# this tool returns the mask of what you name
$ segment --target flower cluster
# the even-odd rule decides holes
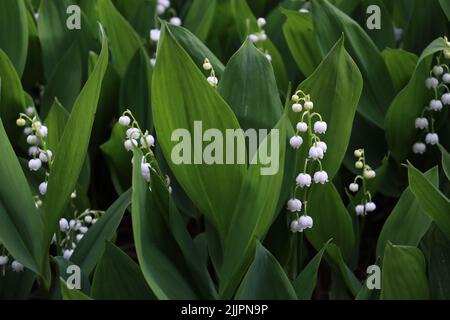
[[[150,182],[151,170],[155,172],[166,181],[169,192],[171,192],[170,181],[169,177],[163,174],[160,169],[152,149],[155,145],[155,139],[147,130],[143,133],[137,121],[130,110],[126,110],[118,120],[119,124],[127,128],[126,133],[126,138],[124,142],[124,146],[127,151],[132,151],[134,147],[140,148],[144,155],[141,160],[141,174],[147,182]]]
[[[376,173],[370,166],[366,164],[366,161],[364,149],[359,149],[354,151],[354,155],[357,159],[355,166],[358,170],[362,170],[362,174],[356,176],[354,180],[349,186],[349,190],[354,193],[359,192],[359,187],[358,180],[361,180],[362,188],[363,192],[363,196],[360,204],[355,205],[355,211],[358,216],[363,216],[367,215],[367,213],[375,211],[376,207],[375,203],[372,200],[371,194],[366,185],[367,181],[376,177]]]
[[[253,42],[256,45],[259,50],[261,50],[269,61],[272,61],[272,57],[264,48],[263,44],[267,39],[267,35],[264,29],[265,24],[266,26],[266,20],[262,17],[257,18],[257,23],[258,31],[249,35],[248,37],[252,43]]]
[[[45,180],[38,186],[39,192],[43,197],[47,191],[47,183],[49,172],[53,159],[53,153],[49,148],[48,150],[46,139],[48,135],[48,128],[42,124],[34,108],[35,107],[28,107],[25,113],[20,113],[19,117],[15,123],[20,127],[25,127],[24,132],[26,136],[26,140],[29,145],[28,154],[31,158],[28,163],[28,166],[31,171],[37,171],[44,167],[47,163],[47,167],[45,175]],[[41,202],[38,198],[36,202],[39,207]]]
[[[0,269],[2,273],[3,277],[4,276],[8,267],[10,267],[12,271],[17,272],[21,272],[24,270],[24,266],[19,262],[18,261],[13,259],[8,252],[4,246],[0,243]]]
[[[427,148],[426,144],[431,145],[435,145],[439,143],[439,137],[435,130],[436,117],[446,105],[450,105],[450,92],[448,84],[450,84],[450,71],[449,66],[445,63],[441,63],[442,54],[448,59],[450,56],[450,50],[444,50],[437,58],[437,63],[430,71],[430,77],[425,80],[425,87],[433,92],[434,97],[422,111],[421,116],[415,119],[415,128],[422,131],[421,135],[422,139],[424,135],[424,142],[420,141],[416,142],[412,147],[412,151],[416,154],[421,154],[425,153]]]
[[[202,66],[205,71],[209,71],[210,74],[209,75],[207,78],[208,83],[213,87],[215,87],[216,88],[218,84],[218,78],[216,77],[214,69],[208,58],[205,58]]]
[[[53,238],[53,242],[56,243],[61,250],[62,255],[64,259],[69,260],[71,257],[77,245],[88,231],[90,226],[94,225],[98,220],[104,213],[103,211],[93,210],[87,209],[80,214],[76,210],[74,213],[74,218],[69,220],[63,218],[59,220],[59,234],[55,234]]]
[[[313,111],[314,105],[309,96],[299,89],[292,97],[292,109],[294,113],[302,113],[300,120],[296,125],[296,132],[294,136],[290,138],[290,144],[292,148],[299,149],[303,144],[305,139],[309,148],[308,155],[304,162],[303,171],[296,178],[296,186],[294,192],[294,197],[287,202],[287,209],[296,215],[290,226],[292,232],[301,232],[307,228],[312,228],[313,224],[313,219],[307,213],[307,209],[308,189],[313,182],[317,184],[324,184],[329,181],[327,172],[323,170],[321,161],[327,151],[327,144],[321,140],[319,136],[325,134],[327,130],[327,124],[319,113]],[[297,198],[297,194],[301,189],[303,192],[303,202]],[[310,172],[318,166],[318,169],[311,178]],[[302,211],[303,206],[303,215],[299,218],[298,213]],[[316,117],[317,121],[313,122]]]

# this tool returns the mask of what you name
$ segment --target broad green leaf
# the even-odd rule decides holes
[[[22,300],[29,299],[29,296],[36,277],[32,271],[26,269],[22,272],[15,272],[8,268],[5,273],[0,274],[0,299],[5,300]]]
[[[120,109],[123,111],[127,109],[131,110],[134,116],[142,128],[148,129],[151,133],[153,127],[151,109],[151,88],[152,68],[150,64],[148,56],[143,48],[139,48],[129,64],[121,84],[120,93]]]
[[[178,44],[166,26],[164,25],[158,49],[158,59],[154,73],[152,85],[152,103],[154,123],[161,148],[171,170],[186,193],[207,218],[219,231],[223,239],[230,223],[234,205],[229,199],[236,199],[239,194],[239,190],[245,171],[245,164],[225,164],[225,158],[221,164],[209,164],[203,163],[203,150],[198,150],[199,145],[202,149],[206,145],[201,140],[204,132],[209,129],[213,129],[225,136],[226,129],[239,129],[239,125],[235,116],[224,100],[219,95],[216,89],[210,86],[206,80],[206,76],[202,74],[183,48]],[[180,157],[180,151],[172,150],[177,144],[179,149],[181,144],[186,149],[193,150],[192,157],[186,153],[187,161],[192,164],[178,164],[173,160]],[[181,136],[175,137],[173,135],[175,129],[184,129]],[[218,152],[224,156],[226,147]]]
[[[46,139],[47,146],[55,155],[60,140],[63,134],[65,126],[69,117],[69,113],[61,104],[56,98],[53,104],[49,111],[44,123],[48,128],[48,135]]]
[[[221,61],[215,56],[213,52],[194,35],[190,31],[185,28],[172,25],[168,24],[167,27],[170,31],[173,36],[177,41],[190,56],[194,62],[198,67],[202,66],[205,58],[208,58],[210,62],[213,67],[217,77],[220,79],[223,73],[225,68]]]
[[[0,48],[0,117],[2,120],[6,131],[13,142],[18,140],[21,132],[21,129],[16,126],[16,120],[19,116],[19,113],[24,112],[25,108],[25,100],[20,79],[12,63],[6,54]]]
[[[297,299],[295,292],[285,272],[278,262],[267,249],[266,250],[258,240],[256,247],[254,260],[244,278],[236,294],[235,299],[242,300],[293,300]]]
[[[422,209],[444,233],[450,238],[450,201],[438,188],[438,186],[434,185],[426,176],[410,164],[408,167],[408,173],[410,188]]]
[[[278,211],[278,204],[283,183],[287,133],[289,125],[286,111],[274,129],[260,144],[258,151],[260,155],[268,154],[270,149],[272,160],[272,168],[267,168],[264,164],[251,162],[242,185],[237,187],[241,192],[237,198],[229,231],[226,240],[223,245],[223,265],[220,271],[220,294],[222,298],[230,298],[237,287],[251,261],[251,257],[255,249],[256,241],[264,238],[275,218]],[[274,161],[278,164],[276,169]]]
[[[349,53],[355,60],[364,78],[363,94],[358,109],[359,113],[382,129],[385,114],[388,106],[394,95],[393,85],[389,76],[389,73],[378,49],[369,37],[357,23],[344,13],[332,5],[326,0],[312,0],[312,12],[314,28],[319,47],[323,55],[331,48],[343,33],[346,39],[346,46]]]
[[[425,105],[428,105],[428,99],[431,99],[431,91],[425,87],[425,80],[429,77],[429,73],[431,69],[432,56],[436,53],[449,48],[446,42],[442,37],[432,42],[423,52],[419,59],[411,79],[406,86],[395,98],[392,102],[386,115],[385,123],[386,133],[386,138],[392,155],[400,162],[407,158],[416,137],[417,131],[414,125],[415,119],[420,116]]]
[[[358,6],[361,0],[330,0],[330,3],[334,5],[334,6],[342,11],[346,14],[350,16],[351,16]]]
[[[49,80],[44,92],[41,102],[40,117],[46,117],[56,97],[66,109],[70,112],[74,102],[76,99],[82,85],[82,74],[83,66],[77,42],[74,42],[61,59],[55,69]]]
[[[310,300],[314,290],[316,286],[318,270],[324,253],[328,246],[331,240],[331,238],[323,247],[305,267],[295,280],[293,286],[296,292],[297,296],[299,300]]]
[[[328,125],[328,129],[325,135],[321,137],[328,147],[327,153],[322,161],[323,166],[331,180],[338,170],[346,153],[352,130],[353,120],[360,95],[362,87],[362,77],[356,65],[344,48],[344,40],[342,37],[335,45],[311,76],[301,83],[298,89],[303,90],[306,94],[310,94],[311,98],[314,103],[314,110],[321,114],[322,118]],[[303,167],[304,160],[307,155],[308,148],[302,147],[301,155],[299,155],[297,169],[301,170]],[[294,118],[296,114],[291,111],[290,116],[293,128],[300,119]],[[323,239],[321,245],[330,238]]]
[[[392,245],[389,241],[386,245],[382,266],[382,277],[381,300],[421,300],[429,298],[429,292],[426,274],[426,265],[424,257],[422,253],[418,248],[410,246],[402,246]]]
[[[70,289],[68,288],[66,282],[60,278],[61,292],[63,300],[92,300],[92,298],[88,296],[81,291],[76,289]]]
[[[439,3],[447,18],[450,22],[450,2],[449,2],[445,0],[439,0]]]
[[[34,85],[41,80],[43,72],[42,52],[41,47],[36,21],[33,15],[32,11],[27,10],[28,39],[28,51],[26,55],[26,62],[24,70],[22,76],[22,84],[26,91],[32,92]]]
[[[208,35],[210,27],[213,25],[213,21],[215,10],[216,4],[216,0],[193,0],[190,6],[185,19],[184,23],[185,27],[197,36],[201,41],[205,41]]]
[[[141,165],[142,153],[138,150],[134,150],[132,201],[132,215],[134,239],[137,255],[141,269],[148,284],[158,299],[182,299],[211,298],[211,291],[206,287],[202,286],[205,282],[197,277],[197,273],[193,272],[191,260],[187,260],[180,246],[179,238],[173,235],[174,223],[178,224],[183,223],[174,208],[170,209],[168,190],[161,191],[164,187],[158,176],[152,173],[152,192],[141,174]],[[185,234],[183,238],[192,241],[183,229],[179,225],[176,229],[178,236],[181,229]],[[191,254],[190,259],[196,259],[198,264],[201,264],[201,259]],[[203,266],[205,273],[206,277],[206,267]]]
[[[432,220],[421,208],[410,188],[407,188],[402,194],[395,207],[384,224],[377,242],[377,256],[382,258],[387,241],[389,241],[393,244],[400,245],[418,246],[422,238],[426,233],[431,225]],[[426,173],[426,177],[431,181],[433,185],[438,186],[438,171],[436,167]]]
[[[128,17],[128,21],[140,37],[146,40],[149,38],[149,31],[155,27],[155,23],[157,22],[154,18],[157,4],[157,0],[139,0],[133,4],[132,9]],[[126,1],[131,3],[134,1]]]
[[[125,212],[131,201],[131,192],[129,189],[119,197],[108,209],[95,225],[93,225],[78,244],[70,260],[78,265],[82,270],[88,274],[92,271],[103,251],[105,241],[110,241],[113,237],[120,223]]]
[[[27,13],[25,3],[23,0],[3,0],[0,6],[0,49],[4,51],[10,58],[19,76],[21,76],[24,70],[27,58],[28,44],[28,36]]]
[[[236,115],[242,129],[246,130],[250,128],[255,129],[272,129],[280,117],[282,112],[282,106],[279,96],[276,82],[272,67],[270,63],[262,53],[247,39],[242,46],[229,61],[219,85],[219,91],[221,95],[233,110]]]
[[[304,75],[308,76],[312,74],[321,61],[321,54],[314,35],[314,29],[311,14],[309,13],[302,13],[291,10],[283,10],[284,15],[288,18],[283,26],[283,32],[290,50],[298,66]]]
[[[74,269],[72,269],[74,264],[71,260],[67,260],[60,256],[55,257],[51,257],[52,261],[54,262],[56,274],[55,278],[65,282],[66,283],[74,284],[74,277],[70,277],[75,275]],[[88,272],[87,274],[82,268],[79,274],[80,278],[75,280],[79,280],[80,292],[84,294],[90,294],[91,288]],[[61,299],[64,295],[64,290],[63,286],[56,286],[53,288],[52,297],[55,299]]]
[[[108,62],[108,51],[106,37],[104,37],[100,57],[96,66],[80,93],[74,104],[57,149],[50,172],[48,183],[48,189],[44,201],[46,227],[45,231],[44,240],[47,245],[50,245],[50,240],[58,221],[62,214],[70,198],[70,194],[74,191],[86,157],[92,128],[99,98],[102,81]]]
[[[95,299],[122,300],[148,300],[153,298],[153,295],[145,280],[139,267],[129,256],[113,244],[109,242],[106,242],[103,255],[96,269],[92,285],[91,296]]]
[[[393,49],[387,48],[382,52],[382,56],[387,67],[394,85],[395,91],[398,92],[405,87],[411,78],[418,60],[418,57],[414,54],[406,51],[402,49]]]
[[[0,241],[15,259],[36,273],[43,275],[44,265],[43,254],[43,243],[39,240],[42,238],[43,228],[42,220],[35,206],[31,192],[24,174],[8,138],[1,119],[0,120],[0,150],[2,150],[2,161],[0,161],[0,174],[2,182],[0,186]]]
[[[139,37],[123,16],[119,13],[110,0],[99,0],[98,9],[100,20],[105,27],[112,54],[112,60],[122,78],[125,74],[128,66],[138,50],[142,46]]]
[[[442,166],[448,180],[450,181],[450,153],[441,145],[439,145],[439,148],[441,152]]]

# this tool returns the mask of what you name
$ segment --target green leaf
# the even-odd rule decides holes
[[[406,86],[395,98],[392,102],[386,115],[385,123],[386,133],[386,137],[390,150],[397,161],[401,162],[406,159],[416,138],[417,131],[414,125],[415,119],[420,116],[425,105],[428,105],[428,99],[431,99],[431,91],[425,88],[425,81],[429,76],[429,72],[431,68],[432,57],[435,53],[449,48],[444,38],[439,38],[432,42],[423,52],[419,59],[411,79]]]
[[[31,271],[26,269],[22,272],[15,272],[8,268],[5,273],[0,275],[0,299],[5,300],[22,300],[29,299],[29,297],[31,290],[36,278],[35,274]]]
[[[341,164],[348,146],[352,129],[353,121],[362,87],[362,77],[356,65],[344,48],[344,40],[342,37],[334,46],[312,75],[299,85],[299,89],[310,95],[313,102],[315,111],[321,114],[323,121],[327,121],[328,127],[327,132],[322,139],[328,146],[327,153],[333,156],[325,156],[322,162],[323,166],[331,180],[338,170]],[[303,169],[304,160],[307,155],[307,148],[303,148],[298,158],[297,169]],[[297,114],[290,112],[290,118],[294,127],[300,119],[296,117]],[[323,239],[322,244],[330,238]]]
[[[5,129],[12,141],[18,141],[21,130],[16,125],[16,120],[21,112],[24,112],[25,108],[25,100],[20,79],[12,63],[9,59],[5,52],[0,49],[0,117],[4,123]]]
[[[45,124],[48,128],[48,135],[46,141],[47,147],[53,151],[55,155],[60,140],[63,134],[69,115],[68,111],[62,106],[58,99],[55,99],[53,104],[45,120]]]
[[[255,249],[256,239],[263,239],[275,219],[278,212],[278,204],[284,176],[284,168],[287,136],[286,135],[289,125],[286,111],[275,128],[260,145],[258,151],[260,155],[268,154],[269,148],[272,156],[277,157],[278,167],[269,169],[260,163],[255,164],[251,161],[245,178],[239,189],[241,191],[237,197],[230,229],[223,245],[224,251],[223,265],[220,271],[220,294],[222,298],[230,298],[233,294],[251,261],[251,257]]]
[[[45,243],[49,245],[51,237],[59,219],[62,215],[65,208],[75,187],[83,166],[87,153],[92,127],[99,98],[102,81],[108,62],[108,51],[106,37],[103,37],[102,52],[95,68],[76,100],[73,107],[57,149],[50,172],[48,183],[48,189],[44,201],[46,227],[45,232]]]
[[[411,78],[418,60],[418,57],[414,54],[406,51],[402,49],[393,49],[387,48],[382,52],[382,56],[387,67],[394,85],[395,91],[398,92],[405,87]]]
[[[235,299],[242,300],[295,300],[297,297],[293,288],[285,272],[278,262],[267,249],[266,250],[258,240],[256,247],[256,252],[255,257],[236,294]]]
[[[377,242],[377,256],[382,258],[387,241],[397,245],[401,245],[418,246],[422,238],[426,233],[431,225],[431,219],[421,208],[410,188],[407,188],[402,194],[395,207],[384,224]],[[426,173],[426,177],[431,181],[433,185],[438,186],[438,171],[436,167]]]
[[[321,61],[321,53],[318,47],[314,33],[314,29],[311,14],[309,13],[302,13],[291,10],[283,10],[284,15],[288,18],[283,26],[283,32],[290,50],[298,66],[304,75],[308,76],[312,74]]]
[[[143,48],[139,48],[129,64],[121,84],[120,93],[120,107],[123,111],[127,109],[131,110],[136,119],[139,123],[141,127],[147,129],[151,132],[153,127],[151,109],[151,88],[152,68],[150,64],[148,56]]]
[[[7,136],[1,119],[0,121],[0,150],[2,150],[2,161],[0,161],[0,173],[3,183],[0,183],[0,225],[0,241],[6,248],[12,256],[26,267],[38,274],[43,274],[44,266],[44,261],[42,256],[43,250],[43,243],[39,240],[42,238],[43,228],[42,220],[35,206],[31,192],[24,174],[17,158]]]
[[[91,296],[95,299],[122,300],[145,300],[152,299],[154,296],[147,284],[138,265],[126,254],[112,243],[106,241],[105,249],[101,260],[96,269],[92,285]]]
[[[426,267],[425,260],[421,251],[415,247],[407,246],[402,246],[392,245],[389,241],[386,245],[382,267],[382,277],[381,300],[423,300],[429,298],[429,292],[426,274]]]
[[[224,100],[219,95],[216,89],[209,85],[206,78],[195,65],[186,52],[176,41],[166,26],[164,25],[158,49],[158,59],[154,73],[154,78],[152,84],[152,102],[154,122],[159,142],[165,158],[176,178],[186,193],[207,218],[219,231],[223,239],[230,223],[231,217],[230,213],[234,208],[234,203],[228,199],[236,199],[239,194],[239,188],[245,172],[245,164],[194,164],[194,161],[201,162],[202,150],[193,149],[195,144],[205,144],[198,140],[203,136],[203,132],[212,128],[219,131],[225,136],[226,129],[239,129],[239,125],[235,116]],[[192,164],[179,165],[173,162],[172,157],[173,148],[180,143],[194,151]],[[172,135],[175,129],[183,129],[183,136],[174,141]],[[174,157],[179,157],[178,152]]]
[[[408,167],[408,173],[410,188],[422,209],[450,239],[450,202],[440,190],[422,173],[410,164]]]
[[[157,0],[139,0],[137,1],[127,1],[131,6],[130,13],[128,17],[128,21],[136,32],[138,33],[140,37],[147,40],[149,36],[149,30],[154,29],[156,21],[149,17],[154,17],[156,12]]]
[[[27,13],[24,1],[20,0],[4,0],[0,5],[0,49],[4,51],[10,58],[19,76],[21,76],[24,70],[27,57],[28,45],[28,36]]]
[[[450,153],[441,145],[439,145],[439,148],[441,152],[442,158],[442,166],[443,170],[445,173],[448,180],[450,181]]]
[[[67,286],[66,281],[60,279],[61,288],[61,292],[63,300],[92,300],[92,298],[88,296],[81,291],[76,289],[69,289]]]
[[[231,58],[228,63],[219,85],[219,92],[233,110],[238,119],[242,129],[272,129],[280,117],[282,112],[282,106],[279,96],[275,78],[271,64],[263,54],[247,39],[240,49]]]
[[[129,190],[124,193],[114,202],[97,222],[95,225],[93,225],[78,244],[72,255],[70,260],[78,265],[82,270],[88,274],[92,271],[104,249],[104,245],[105,241],[109,241],[113,238],[117,228],[119,225],[125,212],[131,201],[131,190]]]
[[[446,16],[449,21],[450,21],[450,3],[448,1],[444,0],[439,0],[439,3]]]
[[[141,43],[139,37],[123,16],[119,13],[110,0],[99,0],[98,9],[100,20],[105,27],[111,48],[112,56],[112,60],[116,67],[121,77],[124,77],[128,66],[139,48],[141,47]]]
[[[389,77],[389,73],[378,49],[373,42],[360,26],[353,20],[326,0],[313,0],[312,7],[313,23],[317,41],[322,54],[327,53],[339,38],[343,32],[347,41],[346,46],[350,54],[355,60],[364,78],[363,94],[359,105],[358,112],[368,120],[382,128],[385,114],[388,106],[394,95],[393,85]]]
[[[185,27],[194,33],[201,41],[205,41],[208,35],[211,25],[212,25],[217,1],[215,0],[193,0],[190,6],[185,19],[184,23]]]
[[[295,280],[293,286],[296,292],[297,296],[299,300],[310,300],[314,290],[316,286],[318,270],[324,253],[332,239],[331,238],[305,267]]]

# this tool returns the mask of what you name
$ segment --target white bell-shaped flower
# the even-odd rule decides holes
[[[45,195],[47,191],[47,182],[43,182],[41,183],[40,183],[38,188],[41,195]]]
[[[433,145],[435,145],[439,143],[439,137],[437,133],[428,133],[425,138],[425,142],[428,144]]]
[[[296,126],[296,129],[300,132],[306,132],[308,129],[307,123],[303,122],[298,122]]]
[[[313,145],[309,150],[309,157],[314,160],[323,159],[324,154],[323,150],[319,147],[315,145]]]
[[[421,142],[418,142],[414,144],[412,148],[413,153],[418,154],[422,154],[426,152],[426,146],[425,144]]]
[[[440,100],[434,99],[430,101],[429,106],[430,110],[437,111],[438,111],[442,110],[443,106],[442,102]]]
[[[418,129],[424,129],[428,128],[429,123],[427,118],[421,117],[417,118],[416,117],[415,124],[415,128]]]
[[[40,159],[30,159],[28,163],[29,169],[32,171],[37,171],[42,167],[42,163]]]
[[[352,192],[358,192],[359,188],[359,185],[356,183],[351,183],[349,186],[349,190]]]
[[[288,200],[287,205],[287,209],[292,212],[300,212],[302,207],[302,202],[298,199],[294,199],[296,198]]]
[[[314,178],[313,178],[315,183],[326,184],[324,183],[328,182],[328,175],[325,171],[321,170],[323,171],[318,171],[314,173]]]
[[[297,149],[303,144],[303,140],[301,136],[292,136],[289,142],[292,148]]]
[[[24,270],[24,266],[19,262],[15,260],[11,263],[11,267],[14,272],[22,272]]]
[[[318,134],[324,134],[326,132],[327,128],[327,123],[323,121],[317,121],[316,123],[315,121],[313,128],[314,128],[314,132]]]
[[[121,116],[118,121],[120,125],[125,126],[126,126],[130,125],[131,121],[130,117],[129,117],[125,115],[126,116]]]
[[[312,180],[311,176],[309,174],[305,173],[301,173],[296,177],[296,181],[297,185],[298,185],[303,188],[304,187],[310,187]]]

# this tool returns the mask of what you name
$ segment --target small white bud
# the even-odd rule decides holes
[[[156,42],[158,42],[160,38],[160,35],[161,31],[157,29],[154,29],[150,30],[150,37],[151,41]]]
[[[413,153],[418,154],[422,154],[426,152],[426,146],[425,144],[421,142],[418,142],[414,144],[412,148]]]
[[[257,20],[257,24],[259,28],[263,28],[266,24],[266,20],[262,17],[259,17]]]
[[[4,255],[1,255],[0,258],[0,266],[3,266],[7,264],[9,260],[8,256]]]
[[[298,199],[294,199],[296,198],[288,200],[287,205],[287,209],[292,212],[300,212],[302,207],[302,202]]]
[[[89,228],[88,230],[88,227],[84,226],[81,226],[79,229],[80,233],[84,234],[88,232]]]
[[[93,219],[92,216],[88,215],[84,217],[84,221],[89,224],[91,223]]]
[[[429,123],[428,122],[427,118],[422,118],[418,117],[420,118],[416,118],[415,123],[415,128],[418,129],[424,129],[428,128]]]
[[[77,196],[76,190],[72,192],[71,195],[71,199],[75,199]]]
[[[45,126],[42,125],[38,128],[37,133],[41,138],[47,137],[48,133],[48,128]]]
[[[323,121],[318,121],[314,123],[314,132],[318,134],[324,134],[326,132],[327,128],[327,123]]]
[[[128,126],[131,122],[131,121],[130,117],[129,117],[125,115],[126,116],[121,116],[118,121],[120,125],[124,126]]]
[[[298,95],[297,94],[293,94],[291,98],[292,102],[297,103],[300,99]]]
[[[33,115],[35,111],[34,107],[30,106],[26,108],[25,112],[28,116],[32,116]]]
[[[149,182],[151,177],[150,172],[151,167],[149,163],[145,162],[145,158],[143,157],[141,164],[141,174],[147,182]]]
[[[325,142],[321,141],[317,142],[316,141],[316,146],[322,149],[325,154],[327,150],[327,146]]]
[[[40,159],[30,159],[28,163],[29,169],[32,171],[37,171],[42,167],[42,163]]]
[[[172,17],[169,21],[170,24],[177,26],[181,26],[182,22],[182,20],[178,17]]]
[[[69,228],[69,221],[68,223],[67,219],[63,218],[59,220],[59,223],[60,231],[63,232],[67,231]]]
[[[293,220],[290,225],[290,229],[292,233],[293,231],[294,233],[299,231],[299,224],[297,220]]]
[[[257,43],[259,40],[259,39],[258,35],[254,34],[250,34],[248,37],[251,42],[253,43]]]
[[[364,205],[358,204],[360,205],[356,205],[355,210],[356,214],[358,215],[356,216],[364,215]]]
[[[208,71],[212,69],[212,66],[210,62],[209,61],[205,61],[203,64],[203,66],[202,66],[205,71]]]
[[[439,136],[435,133],[428,133],[425,138],[425,142],[428,144],[433,145],[435,145],[439,143]]]
[[[434,78],[435,77],[431,77],[426,79],[425,84],[426,88],[430,89],[434,89],[438,87],[439,83],[438,79]]]
[[[167,9],[163,6],[164,5],[158,4],[156,8],[156,11],[158,15],[162,15],[165,11]]]
[[[209,76],[207,79],[208,82],[211,86],[216,87],[218,84],[218,78],[214,76]]]
[[[32,134],[33,130],[31,127],[28,127],[24,128],[24,133],[25,135],[29,135]]]
[[[363,167],[363,162],[361,161],[357,161],[355,164],[355,168],[360,169],[364,168]]]
[[[47,182],[44,182],[40,183],[39,187],[39,191],[41,195],[45,195],[47,191]]]
[[[24,266],[19,262],[15,260],[11,263],[11,267],[14,272],[22,272],[24,270]]]
[[[26,125],[26,123],[25,119],[21,118],[20,118],[16,120],[16,125],[20,127],[22,127]]]
[[[444,83],[450,83],[450,75],[449,73],[445,73],[442,78]]]
[[[69,227],[70,229],[74,229],[76,228],[77,222],[73,219],[69,221]]]
[[[292,106],[292,108],[293,112],[297,113],[302,111],[302,105],[299,103],[294,103]]]
[[[266,59],[270,62],[272,61],[272,56],[270,54],[266,53],[265,55]]]
[[[434,111],[438,111],[442,110],[443,106],[442,102],[440,100],[434,99],[430,101],[429,108]]]
[[[63,257],[65,260],[69,260],[71,257],[73,253],[73,249],[67,249],[63,251]]]
[[[313,105],[314,106],[312,101],[306,101],[304,104],[305,111],[306,110],[311,111],[313,109]]]
[[[80,242],[82,239],[84,235],[85,234],[77,234],[76,237],[77,242]]]
[[[141,145],[142,145],[149,148],[155,146],[155,140],[153,136],[149,134],[147,134],[143,137],[142,137],[140,141]]]
[[[358,158],[362,157],[363,153],[364,152],[360,149],[358,149],[354,151],[354,156]]]
[[[298,122],[296,126],[296,129],[300,132],[306,132],[308,129],[308,127],[306,123],[304,122]]]
[[[46,152],[44,151],[40,152],[39,157],[39,158],[43,163],[47,163],[51,159],[53,155],[51,150],[47,150]]]
[[[443,104],[448,105],[450,104],[450,93],[446,93],[441,96],[441,100]]]
[[[292,136],[289,142],[292,148],[297,149],[303,144],[303,140],[301,136]]]
[[[363,178],[370,179],[371,179],[375,177],[376,176],[376,172],[374,170],[370,170],[371,169],[367,170],[364,170],[363,176],[365,177]]]
[[[298,10],[300,11],[298,12],[303,13],[309,13],[309,10],[306,8],[302,8]]]
[[[36,146],[31,146],[30,148],[29,146],[28,152],[29,156],[33,156],[37,155],[40,151],[38,147]]]
[[[92,222],[92,224],[95,224],[97,221],[97,219],[93,219]]]
[[[301,173],[296,177],[296,181],[297,185],[298,185],[303,188],[304,187],[310,187],[312,179],[310,175],[306,173]]]
[[[359,185],[356,183],[351,183],[349,186],[349,190],[352,192],[358,192],[359,188]]]
[[[263,42],[267,40],[267,35],[264,31],[262,32],[257,35],[260,41],[264,41]]]
[[[366,208],[366,212],[372,212],[376,210],[376,206],[374,202],[367,202],[366,205],[365,210]]]
[[[439,76],[439,75],[443,74],[444,70],[442,66],[434,66],[433,69],[433,73],[435,76]]]
[[[151,63],[152,67],[155,67],[156,62],[156,58],[151,58],[150,61],[150,65]]]
[[[131,151],[133,150],[133,146],[137,147],[138,145],[137,141],[133,139],[128,139],[124,142],[124,146],[127,151]]]
[[[27,143],[31,145],[35,145],[39,144],[39,138],[35,135],[31,135],[27,136]]]
[[[129,128],[128,130],[127,128],[126,135],[128,139],[137,139],[141,136],[140,135],[139,129],[135,128]]]

